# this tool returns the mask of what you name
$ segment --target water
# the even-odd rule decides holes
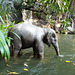
[[[45,58],[42,60],[36,59],[38,58],[33,58],[31,57],[33,52],[31,48],[26,50],[22,50],[21,54],[23,55],[21,56],[17,57],[19,58],[13,59],[12,56],[10,61],[8,61],[8,65],[11,65],[8,67],[6,66],[5,68],[4,60],[2,59],[0,59],[0,75],[8,75],[8,71],[9,73],[12,72],[16,72],[20,74],[18,75],[75,75],[75,35],[71,35],[57,34],[58,38],[60,51],[61,55],[65,56],[63,57],[57,57],[54,49],[52,45],[50,48],[45,45],[45,55],[44,53]]]

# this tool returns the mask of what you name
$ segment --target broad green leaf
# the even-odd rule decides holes
[[[5,38],[2,32],[1,31],[0,29],[0,34],[1,44],[2,44],[5,55],[6,56],[7,54],[9,60],[10,57],[10,52],[7,44],[5,40]]]
[[[2,5],[4,1],[5,0],[2,0],[0,6],[0,10],[2,6]]]
[[[15,35],[21,40],[21,39],[17,33],[11,31],[11,33],[13,33]]]
[[[0,51],[3,58],[4,52],[4,51],[1,41],[0,42]]]
[[[12,25],[16,24],[15,23],[15,21],[14,21]]]
[[[0,20],[1,20],[4,25],[5,23],[1,16],[0,15]]]
[[[5,38],[6,41],[9,47],[10,47],[10,41],[13,39],[10,37]]]
[[[5,41],[5,39],[3,34],[0,29],[0,38],[4,43]]]
[[[10,52],[7,44],[5,42],[5,44],[4,48],[6,52],[5,52],[7,55],[9,60],[10,56]]]

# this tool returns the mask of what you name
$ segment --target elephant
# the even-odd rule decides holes
[[[11,28],[8,32],[8,37],[11,37],[13,39],[11,41],[14,45],[14,51],[13,49],[11,53],[13,54],[14,58],[17,57],[21,50],[22,49],[24,49],[32,47],[33,49],[33,56],[39,58],[39,59],[43,59],[44,57],[44,43],[50,47],[51,43],[52,44],[56,52],[56,55],[59,56],[60,54],[59,50],[58,41],[56,33],[53,29],[49,28],[43,28],[36,26],[32,24],[27,24],[24,22],[20,24],[15,24],[13,28]],[[13,34],[15,33],[18,35]]]

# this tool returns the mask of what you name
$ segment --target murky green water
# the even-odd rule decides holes
[[[44,60],[40,60],[36,58],[31,58],[32,53],[32,49],[27,49],[25,54],[24,50],[25,51],[24,49],[21,53],[23,53],[21,54],[23,55],[15,59],[11,59],[8,63],[10,65],[9,67],[5,67],[4,61],[0,59],[0,75],[8,75],[8,71],[9,73],[12,72],[16,72],[20,74],[18,75],[75,75],[75,35],[71,35],[57,34],[58,36],[59,42],[59,46],[61,55],[64,55],[64,57],[57,57],[54,49],[52,46],[49,48],[48,48],[46,44],[45,46],[45,56]]]

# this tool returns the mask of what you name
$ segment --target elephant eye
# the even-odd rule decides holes
[[[52,34],[52,37],[55,38],[55,34]]]

